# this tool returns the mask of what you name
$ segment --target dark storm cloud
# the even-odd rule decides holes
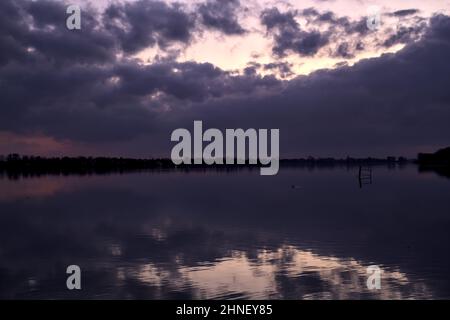
[[[306,56],[315,56],[323,47],[328,50],[322,50],[322,54],[328,54],[332,57],[348,59],[354,58],[356,53],[366,47],[366,43],[376,47],[390,47],[399,43],[405,44],[419,39],[424,29],[425,24],[420,17],[415,16],[411,20],[403,21],[403,25],[396,28],[394,33],[390,27],[389,32],[372,30],[367,27],[367,17],[362,17],[354,20],[344,16],[339,16],[331,11],[319,11],[314,8],[306,8],[300,11],[292,10],[281,12],[276,7],[262,11],[261,18],[261,24],[265,27],[267,32],[273,39],[272,53],[279,58],[291,53]],[[305,25],[301,26],[296,18],[304,18],[306,21]],[[413,16],[415,12],[399,13],[405,16]],[[376,34],[374,39],[370,38]]]
[[[329,35],[327,44],[329,56],[335,58],[350,59],[354,58],[357,53],[366,47],[367,38],[373,34],[374,32],[367,27],[367,18],[363,17],[353,20],[345,16],[339,16],[335,13],[331,11],[320,12],[314,8],[307,8],[300,11],[300,16],[306,19],[308,26],[322,27],[322,30],[326,30],[325,34]],[[384,35],[383,33],[382,41],[385,42],[387,37],[391,37],[393,35]],[[376,46],[380,46],[385,47],[385,45],[376,42]],[[377,37],[376,41],[379,41]]]
[[[272,62],[274,63],[270,63],[263,65],[264,69],[265,70],[277,70],[281,77],[284,78],[294,75],[292,68],[293,65],[289,63],[285,62]]]
[[[102,29],[94,13],[88,10],[83,10],[83,22],[81,31],[70,31],[65,28],[65,8],[61,2],[47,1],[7,1],[0,2],[0,13],[3,17],[0,33],[1,56],[0,73],[0,96],[2,103],[0,122],[0,130],[18,133],[40,132],[59,138],[65,138],[81,141],[114,141],[132,138],[144,133],[153,132],[158,125],[156,120],[161,110],[176,110],[188,104],[222,97],[256,93],[260,89],[266,91],[279,87],[282,83],[273,77],[261,77],[255,74],[238,75],[226,72],[208,63],[198,63],[192,62],[178,63],[171,60],[162,60],[146,66],[127,58],[117,59],[115,54],[121,52],[114,35],[117,30],[113,29],[113,35]],[[168,13],[168,17],[151,22],[153,27],[148,30],[150,35],[157,33],[173,39],[187,39],[176,32],[153,26],[161,26],[158,21],[171,24],[171,19],[177,18],[178,9],[158,3],[152,3],[161,15]],[[133,7],[121,6],[110,7],[107,11],[110,18],[112,8],[125,15],[136,24],[139,19],[133,20],[141,8],[144,16],[148,15],[148,3],[136,2]],[[140,35],[136,35],[136,44],[128,46],[135,33],[143,31],[131,28],[118,42],[128,48],[137,48],[148,44],[147,39],[142,40]]]
[[[366,21],[365,17],[355,21],[351,21],[348,17],[339,17],[331,11],[320,12],[313,8],[306,8],[301,11],[301,15],[307,19],[308,23],[313,25],[316,24],[321,25],[328,24],[331,29],[335,32],[338,32],[337,28],[342,28],[346,35],[350,35],[354,33],[357,33],[361,35],[368,33],[369,29],[367,28]]]
[[[279,86],[280,82],[273,77],[260,77],[254,74],[233,75],[218,68],[209,63],[186,62],[182,63],[172,62],[169,61],[164,63],[147,66],[141,66],[134,63],[121,65],[116,67],[115,73],[120,79],[117,94],[130,94],[142,96],[158,92],[177,99],[185,101],[203,101],[209,98],[218,98],[226,95],[249,94],[260,88],[266,89],[265,90]]]
[[[120,40],[122,48],[126,53],[135,53],[147,47],[157,45],[163,48],[170,44],[175,42],[182,43],[188,43],[191,39],[193,30],[195,26],[195,17],[185,11],[181,5],[175,3],[170,5],[160,1],[147,1],[141,0],[136,2],[118,3],[120,4],[113,3],[106,9],[103,15],[103,22],[108,30],[110,30],[116,38]]]
[[[143,66],[132,61],[118,63],[112,67],[78,66],[67,66],[62,70],[51,64],[30,67],[11,63],[0,70],[1,85],[3,89],[1,93],[2,105],[0,125],[3,130],[21,133],[32,131],[40,131],[59,138],[73,139],[81,141],[110,141],[128,139],[144,133],[152,132],[157,125],[156,120],[161,109],[167,106],[173,113],[190,104],[223,97],[244,95],[276,89],[282,84],[272,76],[261,77],[256,75],[232,75],[208,63],[202,64],[193,62],[179,63],[168,61],[147,66]]]
[[[396,44],[404,44],[412,42],[418,40],[422,34],[426,27],[426,22],[421,22],[414,24],[406,26],[407,25],[401,25],[397,26],[396,31],[392,34],[387,37],[381,45],[385,47],[390,47]]]
[[[238,21],[237,14],[241,7],[240,0],[209,0],[198,6],[198,13],[204,26],[211,29],[218,30],[227,35],[241,35],[247,31],[242,27]]]
[[[157,45],[164,50],[172,44],[178,44],[189,45],[194,39],[195,33],[204,29],[212,29],[227,35],[242,35],[247,31],[239,24],[237,16],[238,12],[242,8],[239,0],[209,0],[198,5],[194,12],[189,12],[186,7],[178,3],[168,4],[162,1],[157,0],[150,1],[141,0],[134,2],[112,3],[104,10],[102,21],[105,27],[119,42],[120,47],[124,52],[129,54],[136,53],[143,49]]]
[[[106,32],[98,29],[99,25],[94,14],[87,9],[83,14],[83,32],[71,32],[65,26],[67,16],[66,7],[62,2],[48,1],[42,1],[34,2],[22,0],[12,1],[6,0],[0,2],[0,65],[8,62],[12,59],[23,61],[45,61],[53,59],[59,63],[88,63],[99,62],[103,63],[113,60],[115,48],[113,37]]]
[[[310,7],[302,10],[302,15],[308,17],[315,17],[319,15],[319,11],[314,8]]]
[[[349,18],[345,17],[337,17],[335,13],[331,11],[320,12],[317,10],[313,8],[306,8],[301,11],[301,15],[304,17],[308,18],[308,22],[311,23],[330,23],[340,25],[346,25],[350,24]]]
[[[26,34],[26,25],[24,21],[21,22],[21,15],[15,2],[11,1],[0,1],[0,66],[5,63],[7,63],[13,56],[17,59],[25,59],[25,54],[24,49],[19,38],[23,38]]]
[[[284,28],[289,29],[296,30],[300,27],[295,19],[298,13],[295,11],[289,11],[285,13],[281,13],[278,8],[272,7],[274,8],[264,10],[261,15],[261,21],[264,26],[269,30],[277,28]]]
[[[335,53],[336,58],[337,57],[348,58],[353,58],[354,56],[353,52],[352,54],[352,49],[350,48],[350,44],[347,42],[343,42],[339,44]],[[356,47],[353,49],[356,50]]]
[[[356,53],[367,47],[367,45],[377,48],[388,48],[398,44],[406,44],[417,40],[422,36],[426,26],[426,19],[417,15],[420,11],[416,9],[411,9],[401,10],[385,14],[385,17],[389,17],[392,19],[384,21],[384,29],[376,30],[370,30],[367,26],[367,17],[362,17],[358,19],[354,20],[344,16],[340,17],[331,11],[327,11],[321,12],[314,8],[305,8],[298,14],[307,20],[307,26],[321,27],[328,36],[329,43],[339,43],[336,48],[330,48],[331,56],[349,59],[355,57]]]
[[[406,9],[402,10],[399,10],[392,13],[393,16],[402,17],[416,14],[420,11],[417,9]]]
[[[277,56],[285,56],[289,52],[293,52],[301,55],[308,56],[314,55],[323,47],[328,44],[330,35],[315,29],[314,30],[304,31],[300,29],[300,26],[295,19],[297,12],[293,11],[282,13],[276,8],[271,8],[263,11],[261,15],[261,22],[266,28],[267,32],[273,36],[274,40],[274,45],[272,49],[273,53]]]
[[[270,71],[276,74],[281,78],[285,78],[290,77],[295,75],[292,69],[293,65],[292,63],[277,61],[279,62],[274,62],[263,64],[252,61],[252,62],[247,63],[247,67],[244,70],[244,74],[249,75],[256,75],[260,71]]]
[[[343,21],[345,22],[340,26],[343,26],[346,34],[350,35],[354,34],[358,34],[359,36],[363,36],[368,34],[372,32],[374,32],[367,27],[367,19],[368,18],[364,17],[356,21],[351,22],[347,21]]]
[[[362,61],[351,67],[343,65],[335,70],[323,70],[288,81],[281,81],[272,76],[260,77],[256,70],[273,70],[289,73],[290,65],[250,65],[243,74],[227,72],[208,63],[178,62],[168,59],[144,65],[125,56],[118,59],[117,53],[134,52],[148,45],[165,46],[173,42],[185,43],[191,41],[193,35],[179,31],[179,25],[169,26],[184,11],[177,6],[153,2],[111,5],[101,17],[91,10],[84,10],[83,31],[68,31],[65,27],[65,9],[59,18],[55,13],[62,8],[61,2],[12,0],[1,0],[0,8],[0,130],[16,133],[38,133],[84,142],[109,142],[130,141],[145,136],[145,145],[155,152],[168,154],[170,150],[169,132],[178,127],[191,127],[193,120],[204,120],[206,126],[225,128],[241,127],[281,128],[281,155],[312,153],[330,155],[359,152],[363,155],[388,152],[430,144],[448,144],[450,108],[448,85],[450,81],[450,18],[442,15],[434,16],[425,28],[419,41],[397,40],[407,44],[400,52]],[[275,8],[263,12],[261,20],[274,41],[274,54],[281,55],[291,52],[303,55],[313,55],[328,42],[327,34],[301,29],[295,18],[297,13],[293,11],[282,13]],[[365,43],[340,40],[336,52],[341,56],[350,56],[353,48],[362,48]],[[161,15],[155,22],[144,22],[149,32],[145,35],[137,23],[149,15],[148,5],[154,5]],[[333,21],[341,21],[340,28],[345,30],[346,23],[333,15]],[[111,23],[112,29],[103,28],[101,21]],[[186,26],[186,20],[180,19],[180,25]]]
[[[282,156],[299,155],[364,155],[370,154],[385,156],[390,153],[397,155],[406,152],[411,155],[425,146],[444,146],[449,144],[450,130],[448,123],[450,116],[450,94],[447,87],[450,82],[450,65],[447,58],[450,53],[450,17],[439,15],[432,18],[425,35],[421,40],[409,44],[402,50],[395,54],[386,54],[379,58],[364,60],[351,67],[344,66],[334,70],[326,70],[318,71],[308,76],[302,76],[290,81],[288,86],[280,93],[262,97],[255,95],[238,99],[224,99],[212,105],[206,104],[198,108],[196,114],[190,114],[190,120],[200,117],[211,127],[247,127],[280,128]],[[215,109],[214,113],[208,112],[209,109]],[[240,120],[235,119],[237,113]],[[189,121],[184,125],[189,126]]]

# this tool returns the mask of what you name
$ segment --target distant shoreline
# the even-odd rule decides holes
[[[139,172],[153,170],[157,171],[176,170],[185,171],[210,169],[221,171],[259,168],[261,165],[248,164],[248,160],[245,164],[225,164],[221,165],[193,164],[187,164],[175,165],[171,159],[160,158],[144,159],[113,157],[53,157],[49,158],[36,156],[22,156],[18,154],[12,154],[5,156],[0,156],[0,175],[6,175],[11,178],[28,177],[47,175],[88,175]],[[387,165],[393,167],[416,163],[421,171],[433,171],[435,167],[447,174],[450,163],[450,147],[430,154],[419,153],[417,159],[408,159],[404,157],[396,157],[376,158],[372,157],[362,158],[356,158],[348,157],[344,159],[326,158],[316,158],[312,157],[292,159],[280,159],[280,167],[305,167],[309,168],[320,167],[346,167]]]
[[[219,170],[233,170],[259,168],[261,165],[242,164],[234,164],[214,165],[200,164],[186,164],[176,165],[169,159],[146,159],[95,157],[55,157],[51,158],[28,156],[22,156],[15,154],[4,157],[0,157],[0,174],[5,174],[11,177],[51,175],[83,175],[136,172],[152,170],[162,171],[167,170],[202,170],[206,169]],[[373,158],[348,158],[344,159],[324,158],[314,158],[311,157],[302,159],[284,159],[280,160],[280,166],[285,167],[340,167],[345,166],[350,167],[364,165],[404,165],[415,161],[401,157],[399,158],[389,157],[385,159]]]

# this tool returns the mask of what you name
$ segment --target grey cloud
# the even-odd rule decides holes
[[[300,26],[295,19],[297,12],[293,11],[282,13],[276,8],[271,8],[263,11],[261,15],[261,22],[266,28],[269,34],[273,36],[274,40],[273,53],[278,56],[284,56],[289,51],[306,56],[310,56],[314,55],[323,47],[328,44],[330,35],[327,33],[323,33],[317,30],[304,31],[300,29]]]
[[[307,8],[302,10],[300,14],[308,20],[308,25],[313,26],[323,26],[327,27],[327,33],[330,43],[339,42],[337,48],[328,51],[332,52],[331,56],[345,58],[353,58],[357,52],[363,50],[366,46],[365,42],[367,38],[377,32],[375,40],[369,40],[373,46],[385,48],[398,44],[406,44],[418,40],[427,26],[425,19],[416,15],[420,10],[414,9],[399,10],[385,15],[389,17],[399,18],[403,19],[394,24],[392,21],[386,22],[385,30],[370,30],[367,26],[367,17],[362,17],[354,21],[347,17],[340,17],[331,11],[320,12],[314,8]]]
[[[102,21],[105,27],[119,42],[120,47],[125,53],[132,54],[148,47],[158,46],[164,50],[172,44],[188,45],[194,40],[196,32],[200,31],[204,28],[216,30],[226,35],[243,35],[246,31],[240,24],[237,17],[238,11],[242,8],[239,0],[209,0],[198,5],[195,11],[191,13],[184,5],[177,3],[168,4],[164,1],[156,0],[148,1],[140,0],[135,2],[113,3],[109,5],[103,13]]]
[[[135,2],[112,4],[107,8],[103,14],[103,22],[108,30],[110,30],[116,38],[120,40],[122,48],[126,53],[135,53],[147,47],[157,45],[163,48],[173,43],[188,43],[192,37],[192,32],[195,26],[195,17],[191,14],[187,13],[179,4],[173,4],[169,5],[162,1],[148,1],[140,0]]]
[[[403,10],[399,10],[392,12],[392,13],[393,16],[402,17],[416,14],[420,11],[417,9],[405,9]]]
[[[336,57],[349,58],[353,58],[354,56],[355,55],[351,52],[353,51],[349,42],[343,42],[339,44],[336,50],[335,55]],[[356,51],[356,48],[355,49]]]
[[[274,63],[270,63],[266,64],[263,66],[265,70],[277,70],[281,77],[284,78],[294,75],[293,71],[292,73],[292,64],[285,62],[272,62]]]
[[[357,33],[362,34],[367,33],[368,29],[366,25],[366,19],[364,18],[360,19],[356,21],[352,21],[347,17],[339,17],[331,11],[320,12],[314,8],[306,8],[301,11],[301,16],[305,17],[309,24],[328,24],[331,28],[340,27],[344,29],[347,34]]]
[[[320,12],[317,10],[313,8],[306,8],[301,11],[301,16],[309,18],[309,21],[318,22],[338,23],[342,23],[345,21],[343,20],[348,21],[347,17],[339,18],[331,11]]]
[[[326,11],[322,12],[314,8],[307,8],[300,11],[292,10],[282,13],[276,8],[271,8],[263,11],[261,15],[261,24],[266,27],[267,33],[273,37],[274,44],[272,49],[275,56],[282,57],[289,53],[295,53],[304,56],[314,56],[321,48],[327,48],[331,57],[338,57],[348,59],[353,58],[357,52],[363,50],[366,46],[365,41],[373,42],[372,45],[380,47],[389,47],[398,43],[407,43],[417,40],[422,33],[424,25],[423,21],[409,21],[400,29],[394,34],[386,32],[379,32],[374,42],[369,37],[376,32],[367,28],[367,18],[363,17],[353,20],[348,17],[336,15],[333,11]],[[300,16],[306,19],[306,25],[301,27],[295,18]],[[333,43],[339,43],[335,49]]]
[[[391,35],[381,44],[385,47],[390,47],[396,44],[404,44],[409,43],[418,39],[422,34],[426,27],[426,22],[405,26],[399,25],[394,34]]]
[[[302,10],[302,15],[308,17],[310,16],[315,17],[319,15],[319,11],[314,8],[310,7],[308,8],[306,8]]]
[[[263,64],[252,61],[248,63],[247,62],[247,66],[244,70],[244,74],[249,75],[256,75],[260,70],[266,71],[270,71],[278,75],[279,77],[284,78],[290,77],[294,75],[294,72],[292,71],[293,63],[284,62],[280,61]]]
[[[240,0],[207,0],[206,2],[199,5],[198,9],[198,13],[204,26],[210,29],[218,30],[227,35],[243,35],[246,31],[239,22],[237,16],[238,12],[241,8]]]
[[[286,28],[296,30],[299,28],[298,24],[294,18],[298,15],[297,11],[289,11],[285,13],[282,13],[275,7],[264,10],[261,15],[261,22],[267,29],[271,30],[275,28]]]
[[[209,98],[217,98],[226,95],[245,94],[249,94],[255,91],[258,87],[266,89],[279,86],[279,81],[272,77],[259,77],[253,74],[239,75],[233,75],[218,68],[209,63],[203,63],[187,62],[183,63],[171,62],[166,62],[161,64],[154,64],[149,66],[143,67],[134,63],[118,66],[115,73],[121,79],[118,91],[120,94],[127,93],[138,95],[148,95],[156,92],[160,92],[180,100],[195,101],[203,101]]]

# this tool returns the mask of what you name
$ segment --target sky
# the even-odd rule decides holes
[[[77,155],[147,157],[169,157],[172,145],[169,134],[177,128],[193,129],[193,120],[202,120],[205,128],[280,128],[280,157],[413,156],[422,151],[426,152],[450,145],[450,62],[450,1],[404,1],[324,0],[292,1],[228,0],[168,1],[156,0],[112,1],[1,0],[0,5],[0,154],[16,153],[47,156]],[[67,6],[77,3],[81,9],[81,31],[66,28]],[[367,20],[374,7],[379,14],[376,27],[368,28]]]

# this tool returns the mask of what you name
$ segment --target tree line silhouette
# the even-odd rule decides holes
[[[419,172],[434,172],[441,176],[445,177],[450,178],[450,147],[449,147],[438,150],[438,151],[434,153],[419,153],[417,161],[419,165]]]
[[[10,154],[6,156],[0,156],[0,175],[6,174],[12,178],[22,176],[36,176],[52,174],[57,175],[68,175],[72,174],[83,175],[117,173],[152,170],[169,170],[173,169],[192,170],[198,170],[214,168],[218,170],[232,170],[244,168],[257,168],[261,165],[239,164],[227,165],[190,165],[186,164],[176,165],[170,159],[162,158],[140,159],[116,157],[50,157],[30,156],[15,154]],[[343,159],[327,158],[316,158],[312,157],[280,160],[280,166],[330,167],[338,166],[383,165],[393,166],[406,164],[410,162],[418,163],[420,171],[436,170],[447,175],[450,169],[450,146],[433,153],[419,153],[417,159],[411,160],[404,157],[369,158],[357,158],[347,157]]]
[[[170,170],[174,169],[187,170],[203,170],[214,168],[218,170],[233,170],[245,168],[257,168],[261,165],[240,164],[226,165],[188,165],[186,164],[176,165],[169,159],[160,158],[152,159],[142,159],[115,157],[53,157],[49,158],[37,156],[30,156],[15,154],[11,154],[6,156],[0,156],[0,175],[6,174],[11,178],[23,176],[23,177],[47,175],[69,175],[73,174],[80,175],[119,173],[134,172],[152,170]],[[388,164],[392,165],[399,164],[404,164],[410,161],[404,157],[389,157],[384,159],[372,158],[354,158],[348,157],[344,159],[322,158],[307,157],[309,158],[289,159],[284,159],[280,160],[280,165],[285,166],[305,166],[309,167],[338,166],[351,166],[363,164]]]

